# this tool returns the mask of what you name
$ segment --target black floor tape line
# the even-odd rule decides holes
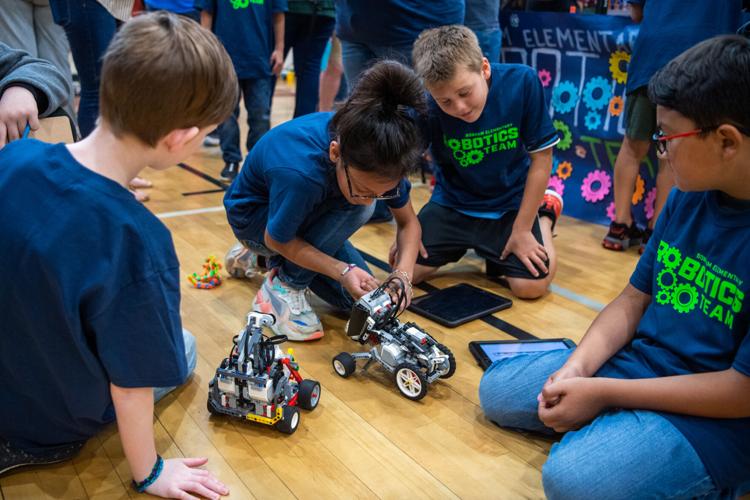
[[[219,187],[223,191],[227,190],[228,185],[220,180],[213,177],[185,163],[178,163],[178,166],[183,169]]]
[[[220,193],[225,191],[225,189],[211,189],[209,190],[198,191],[192,192],[182,193],[182,196],[190,196],[208,194],[216,193]]]
[[[531,340],[539,338],[532,334],[503,320],[491,315],[488,315],[478,319],[506,333],[520,340]],[[361,250],[357,249],[365,261],[386,272],[391,272],[390,266],[385,262]],[[428,283],[424,282],[414,286],[428,293],[438,290],[438,288]]]

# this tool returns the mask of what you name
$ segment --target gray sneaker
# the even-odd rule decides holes
[[[0,438],[0,475],[17,468],[32,465],[42,465],[58,463],[71,459],[78,454],[86,441],[77,442],[55,447],[38,453],[32,454],[14,446],[4,439]]]
[[[229,250],[225,257],[225,268],[228,274],[236,278],[251,278],[257,275],[261,270],[258,265],[258,259],[256,254],[238,242]]]

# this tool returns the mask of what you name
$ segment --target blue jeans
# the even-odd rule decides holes
[[[347,239],[369,220],[375,205],[351,205],[341,206],[341,200],[327,200],[312,213],[307,218],[298,231],[297,236],[324,253],[346,263],[352,263],[369,272],[369,268],[359,253]],[[264,245],[264,235],[268,217],[268,210],[267,206],[253,214],[251,222],[238,237],[243,244],[254,252],[269,258],[269,268],[278,268],[279,279],[292,288],[297,289],[308,288],[322,299],[338,309],[345,311],[350,310],[354,302],[351,296],[337,281],[300,266],[273,252]]]
[[[188,371],[188,375],[192,374],[195,369],[197,361],[196,344],[195,337],[187,330],[183,328],[183,338]],[[171,387],[162,387],[154,388],[154,400],[157,402],[169,393],[174,390],[177,386]]]
[[[85,137],[94,129],[99,112],[99,89],[102,59],[117,29],[118,21],[100,4],[95,0],[49,0],[54,21],[64,29],[68,40],[81,83],[81,95],[78,113],[78,123],[81,135]]]
[[[335,19],[327,16],[286,13],[285,18],[285,37],[284,58],[293,47],[293,60],[296,78],[296,89],[294,118],[315,112],[318,106],[321,61],[327,44],[333,32],[335,25]]]
[[[392,46],[379,45],[358,43],[341,40],[344,71],[349,87],[350,92],[355,86],[360,74],[366,69],[380,59],[394,59],[408,66],[412,66],[411,55],[413,42]]]
[[[268,77],[253,79],[240,79],[239,83],[241,94],[244,99],[245,106],[247,113],[247,121],[249,129],[246,141],[246,145],[248,153],[257,142],[270,128],[270,106],[272,91],[272,79]],[[232,115],[218,127],[222,155],[224,162],[242,162],[242,156],[240,148],[239,107],[239,100]]]
[[[477,37],[484,56],[492,63],[496,63],[500,62],[501,45],[502,41],[502,35],[499,28],[493,28],[495,29],[479,30],[473,30]]]
[[[734,493],[717,489],[697,454],[685,437],[667,420],[655,412],[638,410],[616,410],[603,413],[580,430],[567,432],[558,444],[553,445],[542,472],[545,493],[549,499],[569,499],[605,498],[609,500],[637,498],[731,498]],[[553,434],[538,418],[536,398],[548,377],[563,365],[572,351],[560,350],[537,354],[521,355],[494,362],[485,373],[479,385],[480,403],[488,419],[502,426]]]

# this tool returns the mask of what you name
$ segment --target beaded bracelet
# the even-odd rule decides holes
[[[413,286],[410,279],[408,274],[404,271],[397,269],[393,269],[391,273],[391,275],[397,275],[402,278],[404,282],[408,287],[408,292],[412,297],[413,295]]]
[[[163,469],[164,461],[162,457],[157,454],[157,459],[148,477],[146,477],[143,481],[139,482],[132,480],[132,484],[134,488],[138,493],[142,493],[157,480],[161,473]]]
[[[344,276],[353,269],[358,267],[357,265],[353,263],[349,263],[346,268],[342,271],[341,270],[340,276],[342,277]]]

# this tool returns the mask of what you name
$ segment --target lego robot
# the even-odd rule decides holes
[[[274,325],[275,319],[273,315],[251,312],[247,318],[247,327],[235,337],[230,355],[222,361],[209,385],[207,407],[211,414],[223,414],[272,426],[281,432],[291,434],[296,431],[300,420],[299,408],[314,410],[319,403],[321,392],[319,381],[304,380],[298,372],[299,367],[291,353],[285,355],[278,346],[288,339],[283,335],[268,337],[263,336],[263,327]]]
[[[369,343],[373,347],[367,352],[348,353],[343,352],[334,357],[332,362],[335,372],[340,376],[346,378],[355,373],[357,360],[366,360],[363,370],[367,369],[373,362],[377,362],[393,375],[395,384],[403,396],[411,400],[418,401],[428,393],[428,385],[440,378],[447,379],[454,374],[456,367],[455,359],[451,351],[414,323],[403,323],[397,318],[405,302],[403,281],[399,278],[394,277],[377,289],[367,294],[357,301],[353,307],[351,316],[346,325],[346,332],[349,337],[364,345]]]

